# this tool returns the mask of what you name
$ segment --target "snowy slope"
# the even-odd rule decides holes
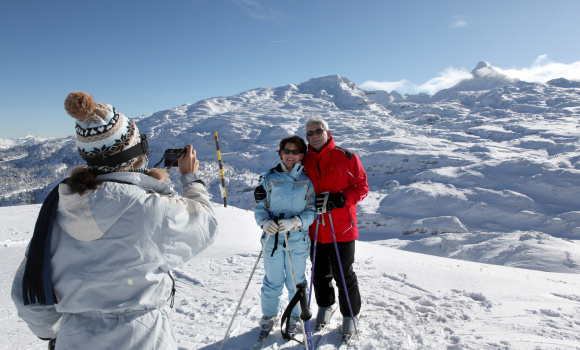
[[[363,313],[359,326],[364,331],[352,349],[580,349],[580,275],[545,272],[455,260],[403,251],[364,242],[358,242],[355,269],[358,275],[364,302]],[[218,349],[260,250],[259,239],[260,233],[251,212],[215,204],[220,233],[213,246],[176,271],[177,291],[173,318],[180,349]],[[13,274],[19,264],[31,235],[39,205],[0,208],[0,323],[1,349],[45,349],[46,344],[32,335],[23,322],[18,319],[9,297]],[[257,335],[260,314],[259,292],[264,269],[260,263],[223,349],[249,349]],[[320,349],[334,349],[339,337],[340,315],[335,315],[328,334],[322,339]],[[299,344],[283,342],[278,329],[266,342],[266,349],[304,349]],[[518,251],[506,254],[518,260]]]

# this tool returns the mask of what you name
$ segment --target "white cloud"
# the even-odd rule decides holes
[[[495,69],[512,78],[516,78],[524,81],[533,82],[539,82],[544,83],[552,79],[559,78],[564,78],[576,81],[580,81],[580,60],[569,64],[560,63],[552,61],[548,58],[548,55],[541,55],[535,60],[529,68],[515,69],[503,69],[495,67]]]
[[[446,69],[437,77],[431,79],[418,87],[419,91],[424,91],[430,94],[433,94],[443,89],[449,88],[459,83],[460,81],[473,78],[472,74],[462,69],[461,70],[451,67]]]
[[[385,82],[371,81],[367,81],[358,86],[362,89],[370,91],[375,90],[382,90],[390,92],[395,91],[405,94],[406,93],[417,93],[417,86],[413,84],[407,80],[404,79],[396,82]]]
[[[492,75],[498,78],[506,78],[517,79],[530,82],[536,82],[545,83],[551,79],[560,78],[564,78],[575,81],[580,81],[580,60],[569,64],[554,62],[549,59],[547,55],[540,55],[532,64],[529,68],[520,68],[504,69],[494,66],[487,70],[486,69],[480,70],[480,76],[490,78]],[[416,94],[422,92],[433,94],[443,89],[449,88],[464,80],[473,78],[471,72],[464,69],[457,69],[449,67],[435,77],[422,84],[415,84],[405,79],[393,82],[366,81],[358,86],[363,89],[368,90],[383,90],[391,92],[396,91],[402,94]]]
[[[453,16],[452,19],[450,26],[453,28],[459,28],[467,26],[467,22],[463,19],[463,15],[459,15],[457,16]]]
[[[472,75],[468,72],[464,70],[459,70],[452,67],[446,69],[436,77],[420,85],[416,85],[405,79],[395,82],[387,82],[367,81],[361,84],[359,87],[365,90],[383,90],[391,92],[396,91],[402,94],[416,94],[422,92],[433,94],[440,90],[454,86],[462,80],[472,78]]]
[[[467,22],[463,20],[456,20],[451,23],[451,27],[456,28],[465,27],[467,24]]]

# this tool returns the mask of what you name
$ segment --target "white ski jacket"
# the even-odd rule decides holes
[[[68,185],[62,183],[59,188],[59,203],[52,234],[51,249],[52,283],[59,303],[53,305],[23,305],[22,282],[26,257],[16,274],[12,290],[12,297],[19,314],[35,335],[41,338],[57,338],[56,349],[178,349],[165,306],[171,293],[172,283],[168,271],[184,263],[202,251],[214,241],[217,233],[217,221],[204,186],[197,181],[197,173],[182,175],[183,196],[179,196],[166,183],[139,173],[116,172],[97,177],[103,180],[119,181],[124,183],[106,181],[97,190],[89,191],[83,196],[71,192]]]

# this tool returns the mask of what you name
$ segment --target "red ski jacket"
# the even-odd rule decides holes
[[[331,211],[334,230],[337,241],[346,242],[358,239],[357,219],[357,203],[363,200],[368,192],[367,175],[357,155],[347,150],[335,146],[334,140],[331,135],[328,142],[321,151],[317,153],[310,145],[302,162],[306,172],[313,184],[317,195],[327,191],[331,193],[342,193],[346,198],[346,205],[342,208],[337,208]],[[319,224],[317,240],[323,244],[333,242],[332,232],[327,212]],[[315,239],[316,220],[309,228],[310,239]]]

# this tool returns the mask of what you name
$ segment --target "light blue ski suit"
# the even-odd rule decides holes
[[[12,297],[20,316],[35,335],[41,338],[57,338],[56,349],[81,349],[85,350],[108,349],[177,349],[166,304],[173,286],[168,271],[186,262],[209,246],[215,239],[217,232],[217,221],[204,186],[198,180],[197,173],[182,174],[183,196],[179,196],[168,184],[141,173],[116,172],[96,177],[107,181],[98,188],[81,196],[64,183],[59,186],[60,199],[52,234],[51,249],[52,282],[59,302],[55,305],[23,304],[22,288],[25,260],[17,272],[13,284]]]
[[[308,234],[308,229],[315,217],[315,208],[314,204],[315,192],[312,183],[307,176],[302,165],[298,162],[289,174],[285,172],[280,164],[262,176],[264,177],[262,184],[267,193],[267,197],[255,205],[255,217],[257,224],[261,226],[263,221],[269,219],[289,219],[295,216],[299,216],[302,222],[302,229],[290,231],[288,238],[292,265],[296,284],[306,282],[305,274],[306,264],[310,249],[310,240]],[[287,255],[283,233],[279,233],[277,245],[275,250],[276,239],[274,234],[269,238],[263,254],[265,275],[261,292],[262,315],[271,316],[279,314],[280,301],[285,283],[290,299],[295,295],[294,286]],[[296,306],[292,312],[292,316],[298,316],[298,309]],[[264,232],[261,241],[263,245],[268,233]]]

